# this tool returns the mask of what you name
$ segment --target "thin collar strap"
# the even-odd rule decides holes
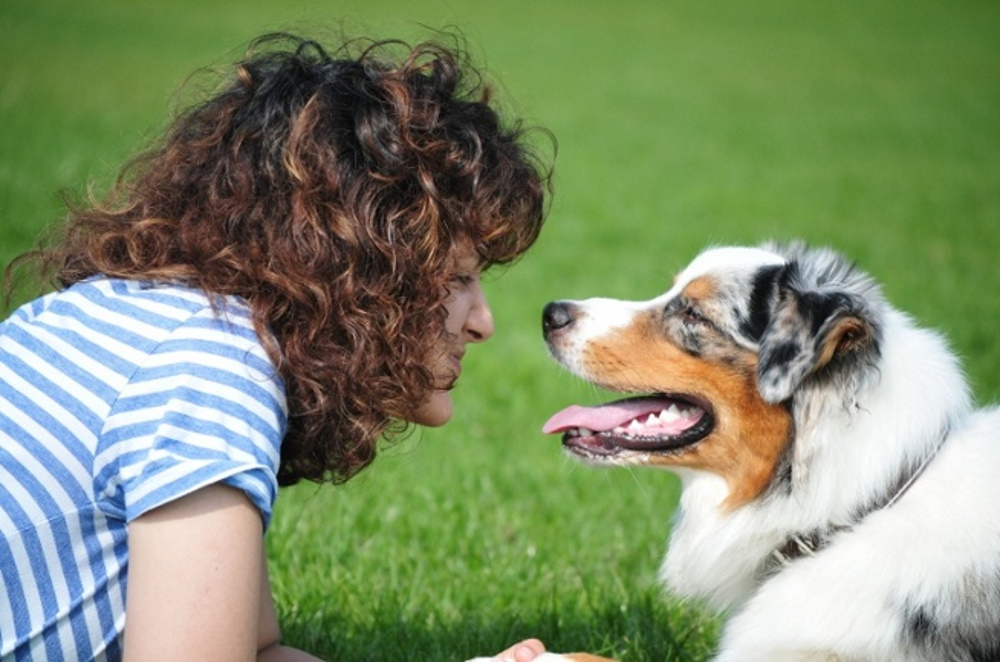
[[[831,526],[825,528],[792,535],[780,546],[772,551],[762,565],[760,575],[762,579],[769,578],[797,559],[808,556],[813,556],[823,548],[827,546],[834,536],[844,531],[851,529],[873,512],[890,508],[897,503],[919,478],[938,454],[950,432],[950,425],[946,425],[937,443],[933,449],[911,473],[898,483],[896,487],[882,503],[877,502],[857,515],[851,524]]]

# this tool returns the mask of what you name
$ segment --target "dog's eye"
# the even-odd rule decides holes
[[[675,317],[680,320],[683,324],[689,326],[695,325],[710,324],[709,320],[690,302],[682,299],[675,299],[669,303],[664,311],[666,315]]]
[[[708,320],[696,309],[692,305],[688,305],[681,308],[680,315],[684,323],[688,325],[694,325],[707,324]]]

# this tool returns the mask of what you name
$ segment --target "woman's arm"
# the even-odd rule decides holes
[[[257,658],[259,650],[264,660],[316,660],[311,656],[278,645],[279,630],[268,585],[260,514],[242,491],[222,485],[211,485],[138,517],[129,527],[129,560],[124,657],[127,662],[172,659],[246,662]]]
[[[280,629],[273,601],[265,558],[262,564],[261,605],[258,635],[258,662],[320,662],[318,658],[299,650],[280,645]]]
[[[262,662],[315,662],[319,659],[303,652],[280,645],[280,632],[269,585],[260,514],[241,490],[213,484],[138,517],[129,527],[129,570],[126,609],[125,662],[172,660],[227,662],[258,660]],[[531,660],[545,649],[538,640],[529,640],[504,652],[497,659]]]

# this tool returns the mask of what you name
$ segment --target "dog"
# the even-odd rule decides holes
[[[675,471],[683,487],[660,578],[680,597],[698,599],[727,614],[715,661],[983,662],[1000,660],[1000,409],[975,410],[963,370],[944,340],[889,304],[873,279],[837,252],[800,243],[769,243],[754,247],[713,247],[702,252],[678,275],[669,291],[645,303],[598,299],[550,302],[543,310],[543,333],[550,353],[559,364],[584,380],[629,397],[598,407],[573,406],[552,416],[542,431],[561,434],[564,450],[586,463],[603,466],[649,466]]]

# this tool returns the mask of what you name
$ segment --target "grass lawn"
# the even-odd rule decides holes
[[[655,581],[679,487],[667,473],[592,470],[569,461],[538,429],[550,413],[574,401],[595,402],[604,396],[560,372],[545,355],[539,331],[540,309],[548,299],[598,296],[650,298],[702,245],[800,237],[842,249],[883,282],[889,298],[925,324],[941,329],[965,359],[976,394],[984,402],[1000,399],[1000,343],[997,339],[1000,223],[1000,4],[981,1],[882,0],[804,3],[789,0],[678,2],[367,0],[226,3],[221,0],[3,0],[0,4],[0,265],[31,245],[37,233],[61,217],[59,191],[103,190],[123,159],[157,132],[198,83],[174,93],[198,66],[225,64],[257,33],[279,28],[414,38],[429,34],[422,26],[460,28],[511,112],[550,129],[558,139],[556,194],[543,238],[523,262],[488,280],[497,323],[496,338],[468,354],[452,425],[422,432],[386,451],[374,468],[343,487],[302,485],[283,491],[269,538],[273,581],[287,640],[334,660],[456,660],[494,652],[520,637],[539,636],[554,650],[584,649],[634,660],[707,660],[719,630],[714,616],[664,594]]]

